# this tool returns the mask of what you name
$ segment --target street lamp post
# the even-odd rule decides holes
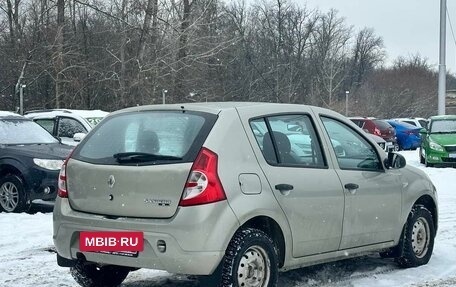
[[[24,101],[23,94],[23,89],[26,88],[26,85],[20,85],[20,94],[19,105],[19,109],[20,115],[23,115],[24,113],[23,108],[24,104],[23,106]]]
[[[162,89],[162,104],[165,104],[166,102],[166,96],[167,90],[166,89]]]
[[[348,116],[348,99],[349,91],[347,91],[349,90],[345,91],[345,116]]]

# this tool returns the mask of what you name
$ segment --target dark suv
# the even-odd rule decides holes
[[[400,149],[397,143],[396,133],[395,129],[386,121],[372,118],[360,117],[353,117],[349,119],[361,128],[366,132],[372,134],[382,137],[386,142],[392,142],[396,150]]]
[[[40,126],[32,121],[14,113],[0,111],[0,211],[13,212],[19,212],[28,211],[33,200],[42,200],[51,201],[55,199],[57,192],[57,182],[58,174],[64,160],[71,151],[71,147],[62,144],[45,130]]]

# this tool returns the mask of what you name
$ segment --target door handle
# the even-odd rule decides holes
[[[285,193],[290,191],[294,189],[293,185],[287,184],[277,184],[276,186],[275,184],[275,189],[280,191],[281,193]]]
[[[344,185],[345,189],[352,194],[355,194],[357,190],[359,187],[359,185],[357,184],[352,183],[348,183]]]

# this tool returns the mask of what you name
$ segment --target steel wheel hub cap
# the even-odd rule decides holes
[[[425,219],[421,217],[414,223],[412,231],[412,247],[415,254],[418,258],[422,258],[423,257],[427,254],[429,242],[430,233],[429,229],[429,225],[426,219]]]
[[[238,286],[243,287],[263,287],[268,285],[270,275],[269,271],[270,267],[270,263],[265,250],[258,246],[252,246],[245,252],[241,259],[239,263],[238,272]]]
[[[0,188],[0,203],[3,209],[10,212],[14,210],[18,204],[19,196],[19,194],[17,188],[14,184],[10,182],[5,182]]]

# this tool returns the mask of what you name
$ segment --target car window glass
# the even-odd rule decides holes
[[[403,121],[403,122],[416,126],[416,123],[413,121]]]
[[[391,125],[386,122],[387,121],[379,120],[373,120],[373,121],[378,128],[383,130],[386,129],[391,128]]]
[[[61,137],[66,137],[71,138],[73,137],[75,133],[87,133],[87,131],[81,123],[73,119],[64,117],[59,119],[58,136]]]
[[[324,167],[325,163],[322,152],[321,146],[309,117],[305,115],[285,115],[283,116],[277,116],[254,120],[250,124],[253,132],[267,162],[271,164],[292,165],[314,167]],[[268,129],[266,121],[269,125],[270,130]]]
[[[456,133],[456,120],[436,120],[431,123],[430,132],[433,133]]]
[[[427,128],[427,121],[423,120],[418,120],[421,126],[421,127],[426,128]]]
[[[74,155],[82,160],[88,162],[104,164],[115,164],[116,162],[114,155],[121,153],[142,153],[160,156],[167,156],[181,158],[183,160],[174,162],[193,161],[215,120],[214,116],[207,114],[195,114],[170,111],[171,112],[159,111],[150,111],[138,113],[127,113],[111,118],[105,122],[99,124],[88,137],[80,150]],[[151,164],[149,161],[143,164]]]
[[[54,126],[55,121],[52,119],[38,119],[34,121],[41,126],[51,134],[53,134]]]
[[[375,148],[364,138],[349,126],[332,118],[322,117],[322,120],[336,155],[340,169],[351,169],[374,170],[379,170],[382,166]],[[334,144],[338,142],[338,145]]]
[[[33,144],[54,143],[58,142],[53,136],[49,134],[46,130],[36,123],[30,120],[15,119],[13,120],[4,120],[0,121],[0,144]]]

